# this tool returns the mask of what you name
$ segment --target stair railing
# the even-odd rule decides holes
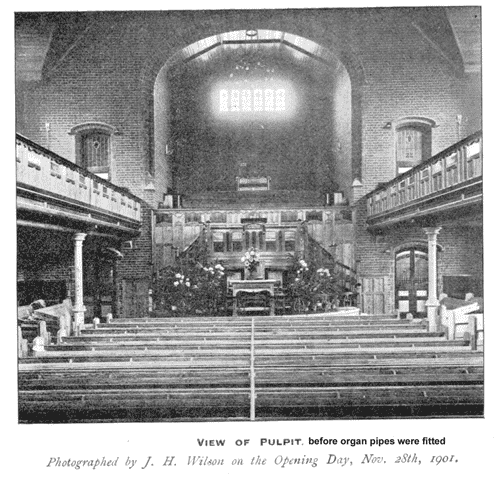
[[[323,264],[327,264],[334,274],[339,274],[342,278],[338,285],[341,287],[348,290],[352,290],[352,286],[357,283],[357,272],[353,269],[345,264],[334,259],[333,255],[311,235],[307,231],[308,246],[314,257],[317,255],[319,261]]]

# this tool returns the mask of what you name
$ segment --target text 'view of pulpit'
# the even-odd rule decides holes
[[[272,279],[259,280],[231,280],[230,285],[233,298],[233,315],[236,316],[240,313],[253,313],[265,312],[271,315],[275,315],[275,287],[280,281]]]

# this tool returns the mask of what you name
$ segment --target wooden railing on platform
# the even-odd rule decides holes
[[[60,199],[70,200],[80,205],[84,205],[117,216],[137,222],[141,222],[141,200],[123,188],[117,186],[108,181],[101,178],[96,175],[22,136],[17,133],[16,139],[17,181],[18,188],[30,190],[35,188],[38,193],[45,193]]]
[[[456,206],[468,205],[479,201],[482,196],[482,134],[480,130],[443,151],[375,189],[367,195],[367,221],[371,226],[385,222],[390,215],[404,215],[410,207],[414,209],[408,215],[418,215],[422,209],[425,214],[429,208],[434,208],[434,200],[441,198],[441,207],[446,209],[448,201]]]

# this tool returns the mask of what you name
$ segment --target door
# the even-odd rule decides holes
[[[395,294],[396,302],[396,307],[401,315],[405,316],[407,313],[411,313],[414,317],[426,317],[426,302],[428,295],[428,258],[427,253],[418,247],[414,247],[397,253],[396,258]]]
[[[367,277],[361,279],[362,285],[362,312],[368,314],[381,314],[385,313],[386,307],[386,277]]]
[[[124,279],[122,283],[123,290],[122,293],[122,307],[123,309],[122,316],[128,318],[138,318],[148,316],[149,288],[149,283],[148,279]]]

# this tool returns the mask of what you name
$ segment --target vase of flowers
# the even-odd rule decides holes
[[[249,275],[249,279],[253,279],[257,277],[257,269],[260,263],[260,258],[259,254],[256,249],[252,248],[242,256],[241,261],[247,269]]]
[[[334,309],[342,292],[338,278],[327,266],[319,267],[315,262],[297,258],[294,258],[294,262],[290,275],[290,279],[287,286],[287,291],[293,302],[293,308],[295,313],[304,313],[314,310],[323,309],[327,311]]]

